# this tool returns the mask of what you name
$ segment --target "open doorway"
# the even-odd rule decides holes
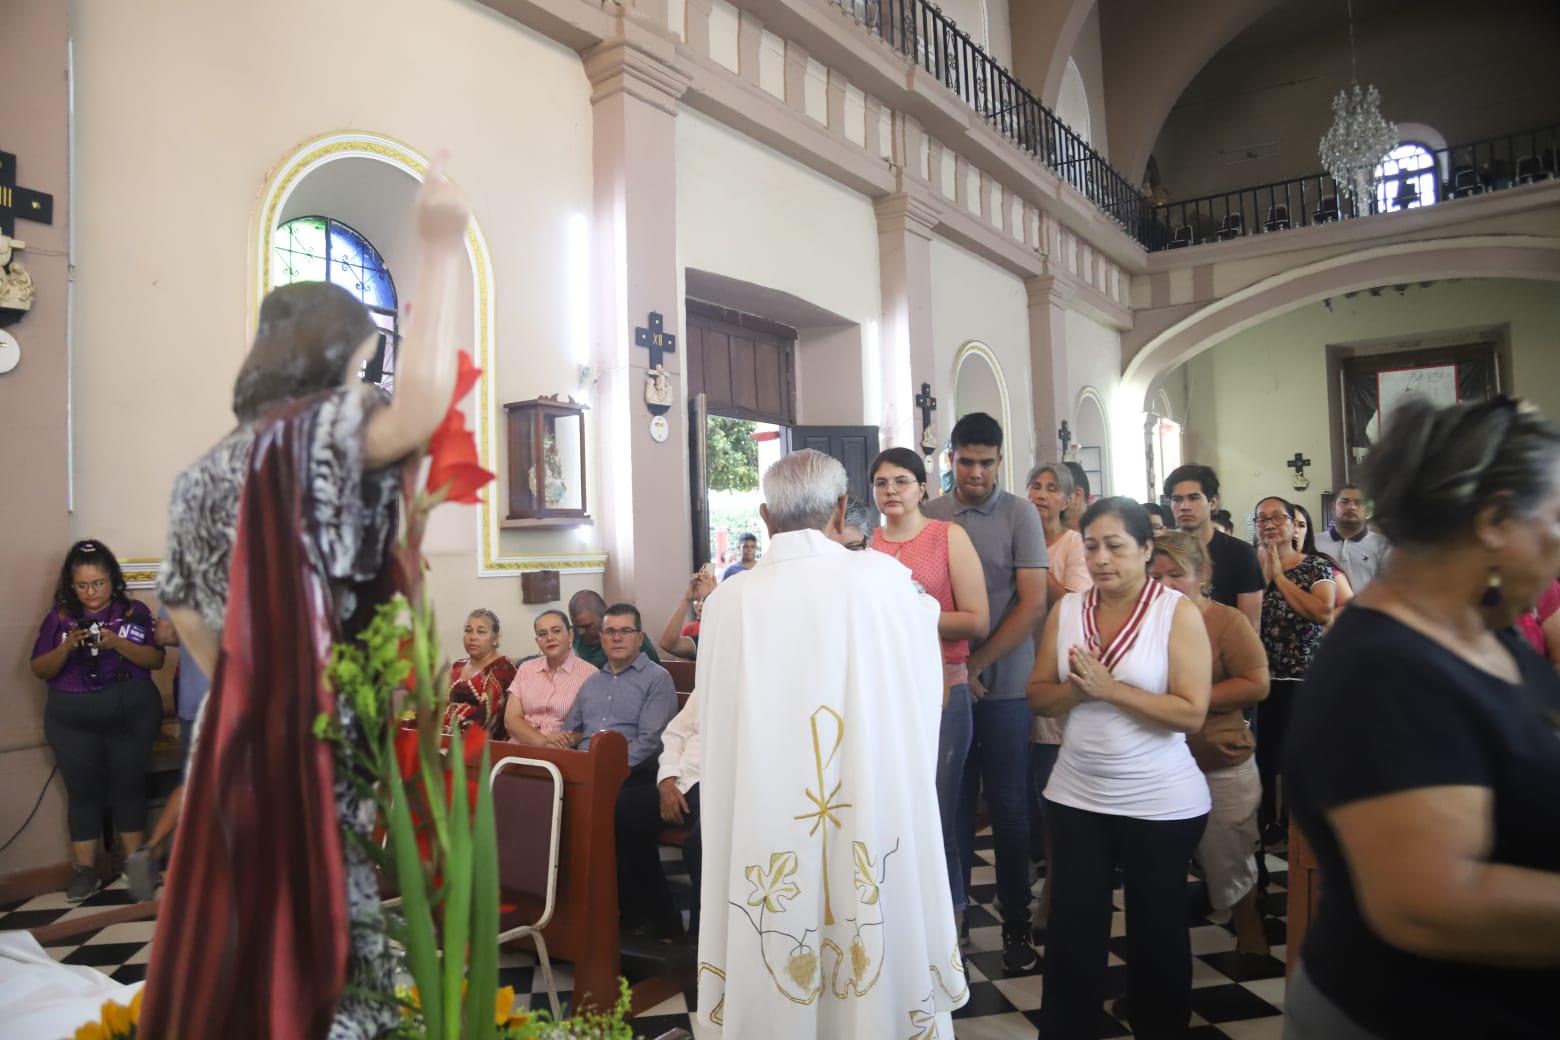
[[[757,539],[757,556],[761,557],[768,545],[768,535],[758,513],[763,498],[758,479],[763,471],[782,455],[783,429],[774,423],[721,415],[708,415],[705,420],[706,465],[707,482],[704,491],[708,529],[704,558],[713,565],[717,575],[724,577],[732,567],[743,562],[742,541],[750,534]]]

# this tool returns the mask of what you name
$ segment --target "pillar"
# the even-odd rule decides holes
[[[885,446],[898,445],[918,448],[921,429],[912,402],[922,382],[928,382],[941,394],[945,389],[935,365],[932,319],[931,238],[942,211],[923,184],[876,199],[874,205],[878,230],[882,308],[882,326],[880,338]]]
[[[1058,431],[1064,418],[1076,432],[1076,418],[1071,415],[1072,379],[1069,370],[1066,345],[1066,322],[1067,298],[1065,290],[1053,275],[1026,279],[1030,349],[1031,396],[1035,428],[1034,441],[1038,460],[1058,460],[1061,454]]]

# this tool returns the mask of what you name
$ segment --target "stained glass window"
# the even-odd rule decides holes
[[[365,237],[343,222],[321,216],[307,216],[294,219],[278,227],[273,237],[273,287],[300,281],[328,281],[352,293],[366,304],[381,331],[379,348],[366,364],[362,376],[389,391],[393,388],[394,350],[397,334],[397,297],[393,279],[377,249]]]

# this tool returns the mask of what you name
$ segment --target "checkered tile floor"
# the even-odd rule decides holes
[[[1268,936],[1273,948],[1270,958],[1238,956],[1231,928],[1199,917],[1190,924],[1193,957],[1192,1036],[1196,1040],[1280,1040],[1284,986],[1286,862],[1269,855]],[[999,919],[990,907],[996,892],[989,833],[976,841],[983,864],[973,871],[969,920],[973,948],[965,955],[971,990],[970,1002],[954,1014],[957,1040],[1031,1040],[1035,1036],[1042,991],[1041,969],[1010,975],[1001,966]],[[91,966],[124,983],[144,979],[155,922],[115,924],[48,950],[63,963]],[[79,907],[71,907],[60,892],[0,907],[0,930],[34,928],[132,902],[122,880]],[[522,1003],[539,1010],[548,1006],[539,969],[530,955],[505,951],[500,958],[500,983],[513,986]],[[687,1028],[695,994],[690,990],[648,1010],[633,1022],[636,1036],[651,1038],[677,1027]],[[1112,930],[1109,985],[1112,999],[1126,991],[1124,916],[1118,888]],[[661,851],[674,892],[686,908],[692,890],[678,850],[667,848]],[[571,965],[555,962],[553,971],[565,1014],[573,982]],[[1130,1037],[1131,1031],[1108,1013],[1109,1001],[1101,1010],[1100,1037]]]

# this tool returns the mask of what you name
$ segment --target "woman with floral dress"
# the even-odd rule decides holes
[[[1269,697],[1257,707],[1257,762],[1263,788],[1260,816],[1266,840],[1274,837],[1288,826],[1278,781],[1285,735],[1294,698],[1327,625],[1332,621],[1336,589],[1333,567],[1319,555],[1308,555],[1295,548],[1295,506],[1283,498],[1269,497],[1258,503],[1255,517],[1258,533],[1258,560],[1267,584],[1263,595],[1260,633],[1268,658],[1271,681]]]
[[[451,666],[448,709],[445,718],[445,728],[452,731],[457,726],[477,725],[497,740],[507,740],[504,718],[508,690],[516,675],[516,665],[506,656],[499,653],[500,622],[493,612],[483,607],[470,612],[463,629],[463,647],[468,657],[454,662]]]

